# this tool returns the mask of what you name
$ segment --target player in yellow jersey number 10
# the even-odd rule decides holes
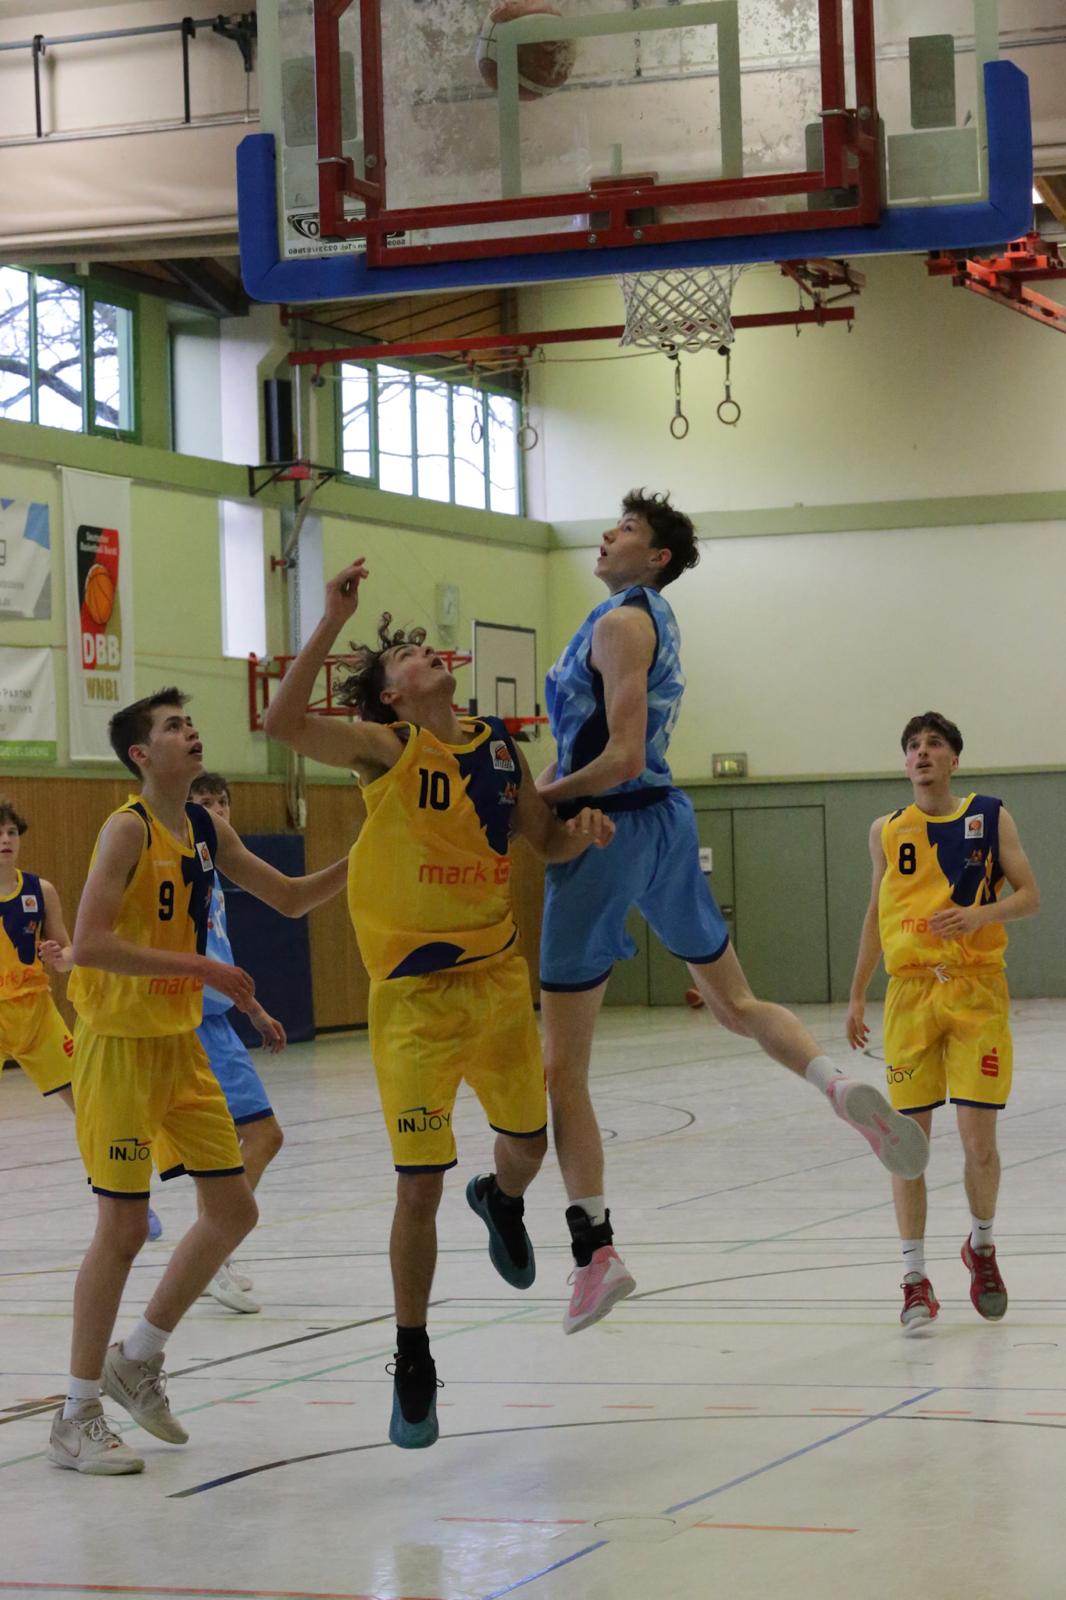
[[[359,559],[327,584],[325,615],[279,685],[266,714],[266,731],[306,756],[358,774],[367,815],[349,859],[349,906],[361,954],[370,978],[369,1041],[398,1179],[390,1251],[398,1328],[390,1440],[402,1448],[423,1448],[436,1442],[436,1378],[425,1322],[437,1253],[436,1222],[445,1171],[457,1163],[451,1113],[461,1081],[473,1088],[495,1133],[495,1172],[470,1178],[466,1200],[487,1227],[491,1263],[510,1286],[524,1290],[535,1281],[534,1252],[523,1222],[523,1197],[545,1155],[547,1114],[544,1072],[525,961],[519,953],[510,895],[510,841],[520,834],[544,860],[567,861],[613,838],[613,823],[597,809],[587,807],[567,823],[559,821],[538,794],[523,755],[502,722],[492,717],[459,717],[452,706],[456,682],[421,630],[394,630],[388,612],[381,617],[375,646],[354,645],[352,673],[333,692],[362,718],[350,723],[308,712],[316,677],[357,604],[368,569]]]

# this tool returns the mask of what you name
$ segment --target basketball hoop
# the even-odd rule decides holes
[[[682,408],[680,354],[712,349],[726,358],[725,397],[716,410],[719,420],[728,426],[735,426],[740,417],[740,406],[732,399],[729,361],[736,334],[730,310],[733,292],[744,265],[719,268],[672,269],[661,273],[623,274],[620,279],[626,310],[626,321],[620,344],[656,350],[674,362],[674,413],[669,426],[672,438],[681,441],[689,433],[689,421]]]
[[[735,338],[730,308],[734,288],[744,266],[719,268],[672,269],[661,273],[622,274],[620,281],[626,308],[625,328],[620,343],[657,350],[670,356],[710,349],[718,350],[731,346]]]

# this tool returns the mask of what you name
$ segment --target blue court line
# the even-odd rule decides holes
[[[670,1515],[707,1500],[753,1479],[872,1424],[895,1414],[940,1392],[940,1386],[935,1386],[868,1417],[864,1418],[825,1437],[726,1482],[711,1490],[666,1508],[660,1515]]]
[[[857,1422],[689,1499],[668,1507],[658,1515],[668,1516],[705,1501],[806,1455],[877,1421],[882,1420],[939,1393],[939,1386],[928,1389],[878,1413]],[[612,1541],[600,1540],[512,1583],[483,1596],[480,1600],[498,1600],[604,1547]]]

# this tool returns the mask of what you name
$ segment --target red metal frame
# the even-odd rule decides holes
[[[1033,233],[1008,244],[1006,254],[1000,257],[968,259],[950,251],[931,252],[926,269],[931,276],[950,276],[954,285],[963,287],[1031,318],[1048,327],[1066,333],[1066,304],[1039,293],[1028,286],[1034,281],[1066,280],[1066,261],[1061,257],[1058,246]]]
[[[881,203],[872,0],[852,0],[857,109],[846,108],[842,0],[819,0],[823,150],[822,169],[740,179],[715,179],[672,184],[613,180],[581,191],[418,208],[390,209],[387,202],[383,64],[381,46],[381,0],[314,0],[320,228],[322,238],[366,237],[368,266],[424,265],[435,261],[612,247],[734,235],[871,225],[879,219]],[[359,180],[341,145],[339,20],[354,2],[360,9],[364,162],[369,178]],[[854,206],[721,218],[690,218],[669,222],[638,222],[632,214],[653,207],[687,207],[715,202],[775,197],[854,188]],[[517,237],[407,245],[390,243],[389,234],[538,218],[569,217],[597,213],[596,227],[580,235],[567,229]],[[356,220],[344,217],[345,196],[362,200],[367,215]]]
[[[317,369],[344,361],[386,360],[446,355],[475,356],[480,352],[513,352],[522,359],[544,345],[621,339],[625,330],[622,324],[551,330],[404,341],[292,351],[287,358],[291,366],[312,366]],[[855,309],[832,304],[824,298],[824,291],[833,288],[840,290],[833,301],[859,294],[865,285],[865,277],[846,262],[821,259],[780,263],[781,274],[793,281],[813,301],[811,307],[782,312],[737,315],[731,319],[737,330],[760,327],[819,325],[834,322],[852,323]]]
[[[249,726],[252,732],[262,730],[264,715],[270,703],[270,682],[281,680],[296,657],[292,655],[278,655],[271,658],[260,658],[253,653],[248,656],[248,686]],[[330,655],[325,658],[325,693],[309,703],[307,709],[318,715],[357,718],[357,713],[348,705],[337,703],[334,697],[333,671],[339,666],[351,667],[351,655]],[[450,671],[470,664],[473,658],[469,653],[441,648],[437,653]],[[536,719],[516,719],[526,721]],[[275,665],[271,668],[271,659]]]

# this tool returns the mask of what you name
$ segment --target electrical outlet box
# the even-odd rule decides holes
[[[738,779],[747,777],[748,766],[746,753],[733,752],[735,753],[718,753],[712,754],[712,776],[716,779]]]
[[[698,853],[700,870],[708,875],[713,872],[713,851],[712,847],[700,847]]]

